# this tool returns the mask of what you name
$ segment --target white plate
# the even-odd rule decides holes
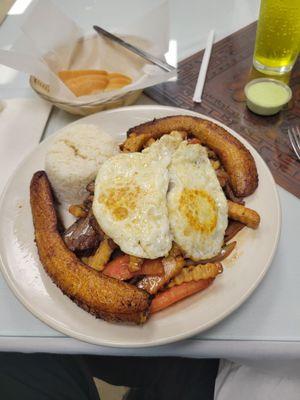
[[[211,327],[231,313],[247,299],[263,278],[271,262],[278,243],[280,228],[280,208],[278,196],[273,178],[265,163],[255,150],[242,138],[236,133],[218,122],[214,121],[225,128],[248,147],[255,159],[259,175],[259,186],[255,193],[246,199],[248,206],[258,211],[261,216],[261,225],[257,231],[246,228],[237,236],[238,242],[237,250],[224,264],[224,273],[218,277],[210,288],[183,301],[153,316],[145,325],[140,327],[112,324],[95,318],[78,307],[70,300],[53,284],[40,263],[35,245],[29,199],[29,183],[34,172],[44,168],[45,153],[56,135],[51,136],[37,147],[22,163],[12,177],[4,193],[0,207],[0,248],[2,271],[10,287],[19,300],[36,316],[53,328],[75,338],[100,345],[124,347],[143,347],[163,344],[181,340]],[[152,119],[175,114],[197,115],[203,118],[210,119],[190,111],[176,108],[159,106],[134,106],[93,114],[74,123],[98,123],[102,128],[122,141],[128,128]]]

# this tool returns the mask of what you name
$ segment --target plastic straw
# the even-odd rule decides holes
[[[194,94],[193,99],[194,102],[201,103],[202,99],[202,94],[206,76],[208,66],[210,58],[211,51],[214,39],[214,30],[211,30],[208,35],[206,46],[199,73],[197,82]]]

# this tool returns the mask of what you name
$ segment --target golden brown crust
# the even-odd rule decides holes
[[[233,201],[228,200],[228,217],[232,219],[233,220],[240,222],[253,229],[257,229],[260,223],[260,218],[259,214],[255,211],[240,204],[232,202]]]
[[[175,130],[180,131],[186,131],[199,139],[202,144],[207,146],[215,152],[221,161],[229,177],[231,187],[237,197],[245,197],[253,193],[257,187],[258,183],[258,177],[255,162],[251,154],[248,150],[242,143],[223,128],[212,122],[197,117],[178,115],[157,119],[137,126],[130,129],[127,133],[128,138],[125,142],[122,147],[124,151],[140,151],[143,145],[152,137],[156,139]],[[141,140],[137,140],[141,134]]]
[[[35,237],[40,259],[46,271],[56,285],[71,299],[84,309],[97,317],[110,321],[116,321],[131,322],[139,324],[145,322],[149,314],[150,298],[146,292],[131,285],[106,276],[82,263],[66,246],[57,229],[57,217],[53,201],[50,184],[45,171],[38,171],[33,176],[30,187],[30,197],[35,233]]]

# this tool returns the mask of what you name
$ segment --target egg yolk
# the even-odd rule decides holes
[[[217,224],[217,206],[215,201],[206,191],[199,189],[192,189],[184,188],[181,194],[179,202],[179,209],[181,213],[185,218],[187,223],[184,233],[187,237],[192,234],[192,230],[203,233],[211,233],[215,228]]]
[[[142,192],[141,188],[133,183],[125,185],[114,187],[109,189],[99,196],[98,201],[104,205],[109,210],[113,217],[117,220],[122,220],[126,219],[131,212],[136,208],[138,200]]]

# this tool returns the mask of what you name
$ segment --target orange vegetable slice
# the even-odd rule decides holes
[[[133,277],[135,275],[128,269],[129,263],[129,256],[127,255],[123,255],[116,258],[107,264],[103,272],[106,275],[114,278],[120,280],[127,280]]]
[[[161,259],[149,260],[145,260],[141,267],[139,271],[130,271],[129,268],[130,257],[127,255],[123,255],[116,258],[107,264],[103,272],[106,275],[114,278],[120,280],[127,280],[132,278],[135,276],[145,275],[149,275],[160,276],[164,274],[164,270],[163,265]]]
[[[207,288],[214,280],[214,277],[209,279],[201,280],[197,281],[193,281],[184,283],[178,286],[175,286],[171,288],[157,294],[152,301],[150,308],[150,313],[152,314],[162,310],[183,299],[203,290]]]

